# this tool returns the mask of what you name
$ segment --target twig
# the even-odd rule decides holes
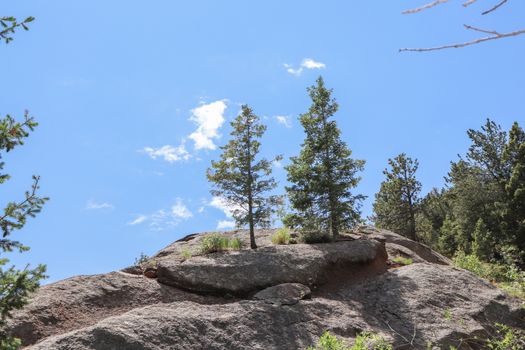
[[[418,8],[411,9],[403,11],[402,14],[411,14],[420,12],[429,8],[431,8],[440,4],[448,2],[450,0],[435,0],[434,2],[430,3],[429,3]]]
[[[466,28],[482,32],[493,34],[492,36],[485,37],[470,41],[461,43],[439,46],[440,47],[420,48],[402,48],[398,50],[401,52],[407,51],[416,52],[424,52],[433,51],[451,48],[460,48],[484,42],[492,40],[521,35],[525,33],[525,29],[518,30],[513,32],[506,33],[502,33],[487,31],[465,25]]]
[[[503,0],[496,5],[490,9],[486,11],[483,12],[482,15],[485,15],[490,13],[496,10],[500,7],[506,3],[507,3],[508,0]]]
[[[463,4],[464,7],[467,7],[475,3],[477,0],[469,0],[464,3]]]

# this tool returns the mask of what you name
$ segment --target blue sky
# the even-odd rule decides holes
[[[46,263],[51,281],[74,275],[100,273],[130,265],[141,252],[151,254],[184,235],[228,226],[230,219],[221,208],[221,202],[210,196],[204,170],[219,153],[216,147],[226,143],[230,124],[242,104],[247,102],[269,127],[262,147],[263,155],[284,154],[283,166],[289,157],[297,154],[303,135],[297,116],[306,111],[310,103],[305,89],[321,74],[341,105],[336,119],[355,157],[368,161],[358,191],[368,196],[362,211],[369,216],[374,193],[378,190],[388,158],[404,152],[420,160],[419,176],[426,192],[434,186],[441,186],[450,162],[469,147],[465,130],[479,127],[488,116],[507,128],[516,120],[524,124],[525,84],[525,36],[489,42],[474,47],[430,53],[398,53],[400,47],[433,46],[478,37],[462,28],[463,23],[507,32],[524,26],[525,2],[515,2],[486,17],[478,15],[490,2],[481,1],[465,10],[457,0],[415,15],[402,15],[400,11],[426,2],[409,0],[371,1],[152,1],[3,1],[1,15],[36,16],[30,31],[17,33],[13,42],[0,48],[2,67],[1,114],[22,115],[27,108],[41,124],[25,145],[5,156],[7,172],[14,177],[1,188],[3,201],[20,198],[31,183],[31,174],[41,174],[41,193],[52,197],[42,213],[13,236],[31,247],[31,252],[9,256],[16,265]],[[285,171],[276,165],[275,175],[283,189],[286,178]]]

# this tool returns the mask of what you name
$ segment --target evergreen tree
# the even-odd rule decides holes
[[[509,163],[510,170],[508,179],[505,185],[505,190],[507,198],[507,204],[503,216],[503,229],[510,240],[514,242],[520,251],[525,252],[525,133],[516,121],[509,132],[509,140],[504,153],[504,160]]]
[[[17,349],[21,344],[20,340],[10,336],[6,328],[7,321],[12,311],[23,307],[28,301],[28,296],[38,288],[40,279],[45,278],[45,266],[40,265],[33,269],[28,266],[20,271],[13,266],[5,268],[9,260],[1,256],[1,254],[14,251],[24,252],[29,249],[20,242],[10,239],[11,234],[25,225],[28,217],[33,217],[39,213],[47,198],[38,197],[37,193],[39,186],[39,176],[33,176],[33,184],[30,190],[25,193],[25,198],[19,202],[14,201],[7,203],[0,217],[0,228],[2,236],[0,243],[0,349],[5,350]],[[2,173],[5,163],[1,160],[3,152],[10,152],[18,146],[23,144],[24,140],[37,125],[33,118],[28,116],[26,111],[24,122],[18,122],[9,115],[0,119],[0,184],[6,183],[10,178],[9,174]],[[0,39],[8,43],[13,40],[12,35],[17,28],[21,27],[27,30],[27,24],[34,20],[30,16],[20,23],[13,17],[2,17],[0,23],[3,27],[0,31]]]
[[[473,234],[472,253],[476,255],[480,259],[486,261],[490,259],[494,252],[494,248],[492,240],[492,236],[484,222],[482,218],[479,218],[477,223]]]
[[[440,230],[440,236],[438,242],[438,249],[441,253],[451,257],[457,251],[458,247],[456,242],[456,238],[458,235],[458,230],[455,224],[453,219],[449,216],[447,216],[444,221],[442,226]]]
[[[338,111],[338,104],[331,96],[332,90],[326,88],[323,79],[319,77],[316,85],[308,88],[309,95],[312,100],[312,104],[307,113],[301,115],[300,120],[306,135],[299,156],[291,158],[291,164],[286,167],[291,186],[286,187],[291,206],[294,212],[287,217],[285,222],[288,226],[314,230],[331,231],[333,238],[337,238],[340,230],[350,227],[360,219],[360,203],[365,197],[361,195],[354,195],[351,191],[361,179],[356,174],[364,168],[364,161],[351,158],[351,151],[340,137],[341,133],[332,117]]]
[[[389,229],[416,241],[416,214],[418,209],[419,195],[421,188],[421,183],[417,180],[415,175],[419,165],[418,161],[406,156],[406,154],[402,153],[393,159],[389,159],[390,170],[386,168],[383,172],[387,179],[382,182],[380,190],[376,195],[376,199],[374,204],[375,222],[378,227]]]
[[[249,225],[250,237],[250,244],[252,249],[257,248],[253,229],[257,226],[268,227],[274,207],[281,202],[281,197],[273,195],[265,197],[264,193],[274,189],[277,185],[274,179],[270,177],[272,169],[272,162],[265,159],[257,159],[260,143],[257,139],[261,139],[267,127],[259,123],[259,117],[255,115],[250,107],[243,105],[241,112],[231,124],[233,128],[231,134],[232,138],[226,145],[221,147],[223,151],[220,161],[212,161],[212,165],[207,172],[208,179],[214,184],[215,188],[211,192],[214,196],[218,196],[225,200],[230,207],[234,208],[233,216],[238,226]],[[280,155],[274,160],[281,160]]]

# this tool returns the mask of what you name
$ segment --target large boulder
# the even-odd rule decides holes
[[[525,330],[525,310],[522,302],[467,271],[450,266],[447,260],[425,246],[387,231],[365,228],[344,236],[344,240],[328,244],[273,246],[270,241],[273,230],[257,231],[258,249],[202,254],[199,250],[202,234],[188,236],[162,250],[144,265],[102,275],[75,277],[42,287],[25,309],[16,313],[10,324],[12,334],[21,338],[26,349],[89,350],[145,349],[152,350],[179,349],[303,349],[312,344],[326,330],[352,343],[358,332],[367,331],[378,333],[396,343],[396,348],[426,349],[429,343],[436,349],[459,345],[471,349],[483,349],[479,339],[492,333],[497,322]],[[413,265],[388,269],[386,251],[392,254],[413,257]],[[247,240],[247,231],[233,231],[225,234]]]
[[[361,239],[322,244],[303,244],[268,246],[253,250],[245,250],[226,252],[221,252],[198,256],[182,261],[175,259],[169,254],[156,259],[158,281],[165,284],[200,293],[229,293],[235,295],[244,295],[268,287],[284,283],[299,283],[310,286],[322,285],[329,281],[332,274],[336,271],[347,274],[347,279],[352,279],[352,274],[356,274],[361,268],[374,265],[383,273],[386,266],[387,255],[383,244],[375,240]]]
[[[10,321],[10,327],[14,336],[21,338],[26,345],[34,343],[43,338],[92,325],[105,318],[123,313],[138,307],[149,305],[185,300],[192,300],[203,304],[221,302],[220,299],[188,293],[159,283],[155,280],[149,279],[143,276],[117,272],[88,276],[78,276],[41,287],[33,297],[30,304],[20,311],[15,313],[15,318]]]
[[[50,349],[59,350],[95,350],[128,349],[132,350],[199,349],[245,350],[252,349],[302,349],[314,343],[325,329],[351,343],[357,333],[365,330],[378,333],[395,342],[397,348],[426,349],[429,343],[436,349],[463,344],[464,348],[481,349],[481,343],[473,338],[489,332],[496,321],[523,328],[525,313],[518,300],[510,298],[501,291],[467,272],[450,267],[424,263],[416,264],[393,270],[367,281],[290,305],[272,304],[263,300],[237,301],[226,304],[204,305],[192,302],[177,302],[138,308],[117,316],[107,318],[91,326],[50,338],[27,349],[36,350]]]

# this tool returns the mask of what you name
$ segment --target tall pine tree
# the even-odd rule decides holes
[[[233,129],[231,133],[232,138],[226,145],[221,147],[223,151],[220,161],[212,161],[212,166],[208,169],[207,174],[209,181],[213,182],[215,188],[210,193],[221,198],[233,209],[233,216],[238,226],[249,225],[250,243],[252,249],[257,248],[255,240],[254,230],[256,226],[265,227],[269,226],[274,207],[281,202],[281,197],[274,195],[264,197],[264,193],[274,189],[277,185],[274,179],[270,177],[272,169],[272,162],[265,159],[257,159],[260,143],[257,139],[261,139],[267,127],[259,123],[259,117],[255,115],[250,107],[243,105],[241,112],[231,124]],[[281,160],[280,155],[275,160]]]
[[[300,116],[300,121],[306,134],[299,156],[291,158],[291,164],[286,167],[291,185],[286,188],[291,206],[294,212],[286,218],[286,225],[311,230],[331,231],[333,238],[336,239],[342,229],[350,227],[360,219],[359,202],[365,198],[361,195],[354,195],[351,191],[361,179],[356,174],[364,168],[364,161],[351,158],[351,151],[341,139],[340,131],[332,117],[338,111],[338,104],[331,96],[332,90],[326,88],[323,79],[319,77],[316,85],[307,89],[313,102],[307,113]]]
[[[386,168],[383,172],[387,179],[382,182],[380,190],[375,196],[374,210],[375,216],[375,224],[379,227],[392,230],[413,240],[416,240],[416,213],[418,209],[419,195],[421,188],[421,183],[417,180],[415,175],[419,165],[418,160],[407,157],[404,152],[393,159],[389,159],[390,170]]]

